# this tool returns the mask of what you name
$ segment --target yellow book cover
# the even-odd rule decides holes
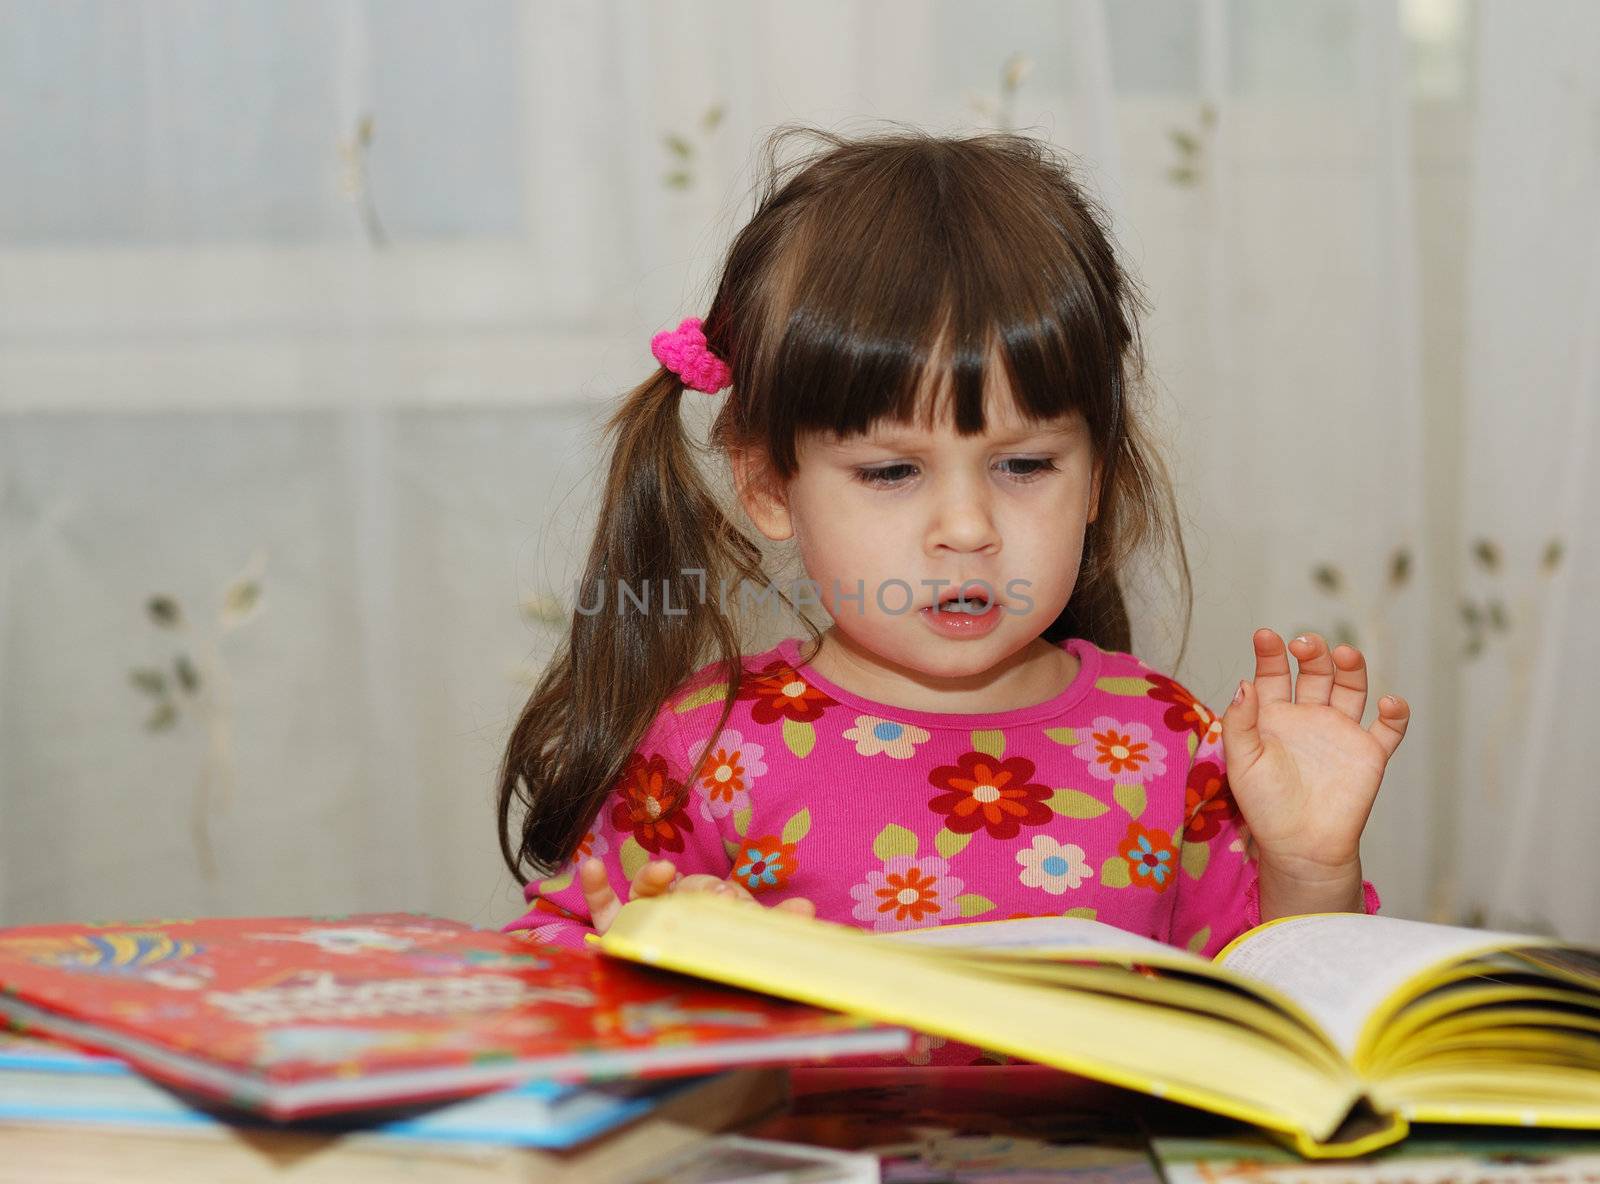
[[[597,943],[608,954],[940,1035],[1247,1121],[1273,1132],[1309,1157],[1355,1156],[1402,1139],[1411,1121],[1600,1128],[1600,952],[1547,938],[1348,913],[1281,918],[1243,934],[1210,960],[1097,922],[1069,917],[982,922],[878,934],[704,894],[688,893],[629,902]]]

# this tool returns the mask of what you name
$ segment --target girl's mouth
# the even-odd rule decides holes
[[[987,636],[999,626],[1001,619],[1001,606],[982,591],[968,588],[966,597],[956,594],[944,597],[935,603],[922,609],[920,614],[928,626],[936,635],[948,638],[975,638]]]
[[[937,613],[964,613],[970,615],[981,615],[986,613],[997,604],[986,586],[976,581],[947,591],[934,603],[928,610]]]

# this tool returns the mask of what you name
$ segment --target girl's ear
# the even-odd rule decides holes
[[[745,512],[764,537],[771,541],[783,541],[793,536],[793,526],[782,484],[772,471],[763,452],[758,448],[735,448],[730,453],[735,489]]]

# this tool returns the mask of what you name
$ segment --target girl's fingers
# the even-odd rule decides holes
[[[761,903],[746,885],[736,880],[723,879],[707,874],[697,873],[683,877],[673,885],[672,892],[706,892],[744,903]],[[815,915],[815,910],[808,900],[805,904],[809,911],[806,915]]]
[[[754,895],[743,883],[736,880],[715,879],[714,885],[710,890],[719,895],[744,903],[755,903],[756,899]]]
[[[592,923],[597,932],[605,933],[621,904],[611,886],[603,861],[592,856],[581,863],[579,869],[579,881],[589,910]]]
[[[1403,738],[1410,719],[1410,707],[1403,698],[1387,694],[1378,701],[1378,717],[1367,730],[1385,751],[1386,759],[1393,756]]]
[[[1359,724],[1364,713],[1368,690],[1366,662],[1360,650],[1348,645],[1339,645],[1330,654],[1334,667],[1333,685],[1329,701],[1332,706]]]
[[[1264,704],[1291,700],[1292,688],[1288,655],[1280,636],[1274,630],[1263,628],[1255,632],[1252,639],[1255,657],[1255,671],[1254,680],[1260,702]]]
[[[674,864],[666,860],[650,861],[636,873],[630,889],[631,898],[636,899],[662,895],[672,889],[677,872]]]
[[[1326,643],[1317,633],[1303,634],[1290,643],[1289,650],[1298,661],[1298,672],[1295,680],[1294,701],[1301,704],[1328,705],[1335,679],[1335,667]]]
[[[814,917],[816,913],[816,906],[808,899],[795,897],[779,902],[775,907],[780,910],[793,912],[806,917]]]
[[[1248,772],[1262,756],[1263,748],[1258,727],[1260,701],[1259,694],[1260,682],[1242,680],[1232,701],[1222,716],[1222,732],[1226,765],[1231,775],[1237,778]]]
[[[745,902],[753,902],[756,898],[743,884],[736,881],[723,879],[709,874],[698,873],[683,877],[674,884],[672,892],[705,892]]]
[[[736,886],[728,881],[713,875],[701,873],[696,873],[682,877],[673,885],[672,892],[706,892],[722,895],[733,895]]]

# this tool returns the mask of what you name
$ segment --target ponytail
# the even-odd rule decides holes
[[[706,486],[679,420],[683,380],[663,367],[627,395],[605,425],[606,436],[614,438],[597,528],[582,577],[568,633],[543,672],[511,734],[498,784],[499,841],[503,858],[517,881],[525,883],[524,868],[545,876],[571,858],[657,712],[684,680],[712,659],[719,662],[728,688],[718,732],[730,715],[742,671],[738,626],[705,591],[729,573],[762,580],[759,549],[727,518]],[[619,585],[645,601],[645,610],[622,598]],[[651,607],[671,603],[672,615]],[[684,784],[691,785],[698,770],[690,770]]]

